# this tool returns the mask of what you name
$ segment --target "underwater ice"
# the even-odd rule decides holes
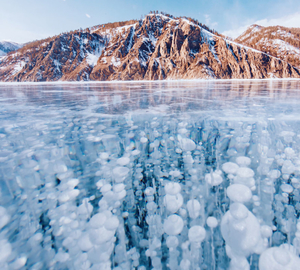
[[[300,270],[300,140],[299,121],[278,115],[271,117],[265,111],[254,109],[251,115],[242,115],[233,110],[218,112],[180,112],[132,111],[121,114],[106,114],[99,112],[96,105],[78,110],[65,108],[23,107],[17,115],[8,106],[1,109],[0,136],[0,269],[88,269],[97,270],[146,269],[197,270],[201,269],[238,270],[258,269],[263,270]]]

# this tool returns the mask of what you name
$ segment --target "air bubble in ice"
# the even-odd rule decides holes
[[[205,180],[208,184],[212,186],[216,186],[220,185],[223,181],[223,177],[218,173],[214,172],[212,172],[205,175]]]
[[[129,171],[130,170],[126,167],[119,166],[113,169],[113,173],[115,177],[115,181],[118,182],[122,182],[124,181],[126,176],[128,175]]]
[[[181,194],[179,193],[175,195],[166,194],[164,198],[164,204],[169,211],[173,213],[177,212],[182,205],[183,203],[183,198]]]
[[[218,222],[216,218],[211,216],[207,218],[206,223],[208,227],[212,228],[212,229],[217,227],[218,226]]]
[[[246,167],[250,165],[251,163],[251,159],[247,157],[243,156],[239,156],[241,157],[237,157],[236,160],[237,164],[241,167]]]
[[[187,207],[189,214],[190,217],[194,219],[195,219],[200,215],[200,211],[201,207],[199,201],[195,199],[194,199],[187,201]]]
[[[168,236],[166,240],[166,245],[167,243],[168,248],[176,248],[178,246],[179,242],[177,237],[172,235],[171,235],[169,236]]]
[[[293,187],[291,185],[287,184],[282,184],[280,187],[283,192],[287,193],[291,193],[293,191]]]
[[[201,226],[195,225],[189,229],[188,236],[190,242],[201,242],[205,239],[206,233],[205,229]]]
[[[252,197],[252,193],[249,187],[246,186],[241,184],[231,184],[227,189],[227,196],[234,202],[246,203],[246,202],[250,201]]]
[[[0,207],[0,230],[9,222],[10,218],[5,208],[1,206]]]
[[[230,174],[236,174],[237,171],[239,167],[236,163],[231,162],[227,162],[222,165],[222,169],[225,173]]]
[[[5,263],[7,259],[10,255],[12,251],[12,249],[11,245],[6,239],[2,239],[1,241],[0,239],[0,266],[3,263]]]
[[[123,166],[128,165],[130,161],[131,160],[127,157],[121,157],[123,158],[119,158],[117,161],[117,164]]]
[[[166,193],[171,195],[175,195],[179,193],[181,191],[181,187],[179,183],[173,182],[167,182],[164,188]]]
[[[164,222],[164,232],[169,235],[173,235],[174,236],[180,234],[184,226],[184,223],[181,217],[175,214],[168,216],[167,218]]]
[[[114,216],[112,216],[107,219],[106,220],[104,224],[104,227],[108,230],[116,230],[119,225],[119,221],[117,217],[113,215]]]
[[[140,141],[142,142],[140,143],[144,143],[143,144],[148,142],[148,139],[145,137],[141,137]]]
[[[237,171],[237,177],[244,178],[252,178],[254,175],[254,171],[252,169],[245,167],[240,167]]]
[[[89,223],[92,228],[98,228],[104,225],[106,221],[107,218],[105,214],[103,213],[98,213],[96,214],[91,218]]]
[[[282,245],[278,247],[273,247],[269,248],[262,253],[259,259],[259,269],[262,270],[269,270],[273,269],[280,270],[293,270],[300,269],[300,258],[293,251],[293,247],[288,245],[287,246],[283,245]]]
[[[196,149],[196,145],[194,141],[190,139],[186,138],[181,138],[181,136],[178,136],[179,140],[179,142],[180,148],[184,151],[192,151]]]

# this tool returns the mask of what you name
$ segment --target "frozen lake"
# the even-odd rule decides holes
[[[168,82],[29,84],[0,84],[0,269],[91,269],[95,270],[168,269],[175,270],[220,269],[245,270],[249,269],[272,270],[300,270],[300,81],[295,80],[173,81]]]

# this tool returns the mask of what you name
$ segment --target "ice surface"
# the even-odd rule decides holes
[[[116,270],[177,269],[234,269],[243,270],[298,269],[300,249],[300,115],[298,91],[300,82],[287,80],[270,81],[197,81],[113,83],[49,84],[0,84],[0,269],[112,269]]]

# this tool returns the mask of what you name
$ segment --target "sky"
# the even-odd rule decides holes
[[[300,27],[300,0],[264,0],[153,0],[149,1],[145,0],[0,0],[0,40],[7,40],[22,43],[45,38],[69,31],[92,26],[109,22],[122,21],[133,19],[139,19],[153,10],[162,11],[177,16],[184,16],[191,17],[227,36],[234,38],[246,30],[249,25],[256,23],[264,26],[277,25],[281,25],[289,27]]]

